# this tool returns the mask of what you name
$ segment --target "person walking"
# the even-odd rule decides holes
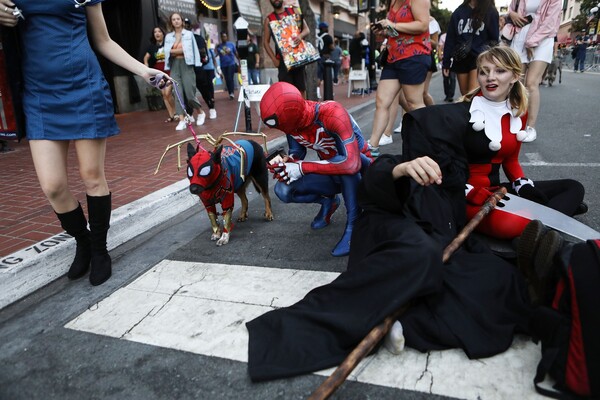
[[[305,67],[301,66],[288,71],[282,58],[281,50],[278,46],[274,38],[270,23],[289,15],[294,16],[300,34],[292,39],[295,47],[300,44],[302,40],[310,34],[310,30],[308,26],[304,21],[301,13],[292,7],[284,7],[282,0],[271,0],[274,11],[267,16],[264,21],[263,32],[263,48],[278,70],[278,80],[281,82],[286,82],[291,84],[297,88],[306,99],[306,86]],[[275,43],[275,50],[270,46],[272,36]]]
[[[461,96],[477,87],[476,59],[485,49],[498,43],[499,35],[499,15],[492,0],[465,0],[453,13],[448,26],[444,49],[444,56],[442,66],[443,75],[447,77],[452,72],[456,73]]]
[[[512,39],[511,46],[521,56],[521,61],[525,66],[524,82],[529,94],[529,101],[527,125],[528,136],[523,142],[530,142],[536,139],[537,133],[535,128],[540,108],[541,98],[539,86],[542,81],[542,77],[547,67],[552,61],[554,53],[554,38],[557,34],[560,26],[562,11],[562,2],[558,0],[511,0],[508,14],[517,31]]]
[[[321,21],[318,26],[319,34],[317,37],[317,48],[319,52],[320,57],[318,61],[317,80],[317,98],[321,100],[321,84],[324,78],[325,68],[325,61],[331,59],[331,54],[334,49],[334,42],[332,36],[328,32],[329,26],[327,22]]]
[[[110,278],[112,271],[112,261],[106,245],[111,213],[111,196],[104,170],[107,138],[118,134],[119,130],[114,117],[114,108],[108,84],[103,75],[92,46],[101,56],[149,82],[163,75],[160,70],[147,67],[132,57],[110,38],[102,11],[101,0],[89,0],[78,6],[72,2],[52,2],[17,0],[0,0],[0,25],[18,30],[21,59],[12,61],[21,65],[23,92],[13,94],[21,97],[25,120],[25,130],[39,183],[52,208],[66,232],[75,238],[77,245],[74,259],[67,273],[69,279],[80,279],[91,269],[89,280],[92,285],[100,285]],[[68,150],[72,142],[75,148],[78,162],[77,169],[85,188],[89,225],[81,205],[69,188]]]
[[[196,84],[195,66],[201,66],[201,62],[198,47],[192,32],[184,28],[184,21],[179,13],[172,13],[169,18],[169,24],[170,31],[165,38],[165,69],[171,72],[171,77],[178,82],[183,96],[185,106],[197,110],[197,125],[203,125],[205,120],[205,114],[201,107],[196,95],[197,91]],[[177,131],[185,130],[187,126],[185,118],[185,110],[178,100],[175,104],[180,120],[176,128]],[[193,123],[194,118],[192,114],[191,118]]]
[[[209,108],[209,119],[217,119],[217,112],[215,106],[214,84],[213,80],[215,77],[215,71],[217,63],[215,57],[213,46],[207,41],[206,52],[207,50],[207,61],[198,72],[196,71],[198,81],[200,85],[198,88],[204,100],[207,104]]]
[[[377,89],[376,108],[372,132],[369,142],[371,153],[376,158],[379,154],[379,145],[392,143],[392,137],[385,136],[385,142],[379,143],[384,131],[389,121],[390,106],[401,90],[406,98],[408,112],[425,106],[423,99],[424,84],[431,61],[431,48],[429,32],[429,9],[430,5],[428,0],[394,0],[390,2],[386,19],[380,21],[372,27],[378,35],[387,35],[387,62],[382,71],[380,81]]]
[[[342,83],[349,83],[350,58],[350,56],[348,50],[343,50],[341,60]]]
[[[442,74],[443,81],[444,95],[445,95],[444,102],[453,102],[455,93],[456,85],[456,75],[453,71],[449,71],[448,75]],[[441,60],[443,59],[445,51],[444,50],[444,46],[446,38],[446,32],[440,35],[438,44],[439,58]]]
[[[165,33],[162,28],[157,26],[153,28],[153,33],[150,39],[151,43],[146,52],[143,59],[145,65],[159,70],[164,72],[165,66],[164,39]],[[166,123],[179,120],[179,116],[175,112],[175,101],[172,92],[172,85],[166,85],[161,91],[163,98],[163,100],[169,116],[165,121]]]
[[[584,37],[579,36],[576,40],[576,51],[575,49],[576,54],[574,60],[574,72],[578,71],[582,73],[584,72],[584,67],[586,58],[587,48],[587,42]]]
[[[239,56],[235,44],[232,42],[228,41],[228,34],[224,31],[220,33],[221,39],[221,43],[216,48],[216,55],[220,60],[220,65],[229,95],[229,99],[233,101],[235,86],[234,77],[237,70],[237,66],[239,63]]]
[[[342,50],[339,44],[339,39],[335,37],[334,42],[334,47],[330,55],[330,59],[335,62],[333,72],[334,72],[333,81],[334,85],[338,85],[339,81],[339,75],[341,67],[342,59],[341,60],[342,54]]]
[[[250,33],[249,37],[248,54],[247,59],[248,73],[249,84],[256,85],[260,84],[260,75],[259,71],[260,61],[260,57],[258,45],[256,43],[256,36]]]

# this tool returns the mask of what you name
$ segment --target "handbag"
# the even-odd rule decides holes
[[[507,15],[505,24],[503,27],[501,31],[500,36],[501,41],[505,43],[506,45],[510,46],[511,43],[513,38],[516,31],[516,28],[511,19]],[[518,11],[520,0],[517,0],[515,7],[515,11]]]
[[[453,52],[453,57],[454,61],[460,61],[466,59],[469,54],[470,54],[472,46],[473,36],[471,35],[466,41],[461,43],[456,46]]]
[[[376,60],[375,60],[377,64],[381,67],[384,67],[388,65],[387,59],[389,53],[387,47],[385,47],[380,53]]]
[[[516,28],[515,27],[512,23],[513,22],[507,22],[511,20],[509,19],[502,29],[501,31],[501,35],[500,39],[507,45],[510,45],[514,36]]]

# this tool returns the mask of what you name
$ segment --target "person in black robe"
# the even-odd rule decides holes
[[[406,115],[403,124],[403,156],[382,155],[366,172],[359,187],[358,198],[363,211],[354,227],[348,269],[332,282],[311,291],[299,302],[289,307],[271,311],[247,323],[249,334],[248,372],[253,382],[293,376],[338,365],[376,325],[402,306],[410,304],[409,309],[399,318],[407,345],[421,351],[461,348],[469,358],[484,358],[503,352],[509,347],[516,332],[528,333],[532,310],[525,281],[514,266],[495,255],[474,238],[469,238],[451,257],[447,263],[442,262],[442,252],[466,223],[465,185],[469,171],[463,140],[468,120],[468,106],[456,104],[419,109]]]

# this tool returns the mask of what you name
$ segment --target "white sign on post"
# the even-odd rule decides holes
[[[234,129],[234,131],[237,131],[238,124],[241,111],[243,104],[245,100],[244,93],[245,91],[247,98],[250,103],[254,102],[256,107],[257,112],[259,116],[259,125],[258,132],[260,132],[260,127],[262,122],[260,119],[260,113],[259,104],[265,92],[269,89],[270,85],[266,84],[259,85],[247,85],[240,88],[238,98],[239,105],[236,119]]]

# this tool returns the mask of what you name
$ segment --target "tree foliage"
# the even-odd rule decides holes
[[[572,19],[571,32],[576,33],[588,32],[589,28],[589,24],[588,22],[592,17],[592,21],[590,23],[596,24],[600,15],[600,11],[594,16],[591,15],[590,10],[595,7],[599,7],[600,1],[598,0],[581,0],[580,7],[580,13],[576,17]]]
[[[432,7],[430,11],[431,16],[432,16],[436,19],[440,26],[442,33],[446,32],[447,30],[448,24],[449,24],[452,11],[445,9],[440,9],[436,7]]]

